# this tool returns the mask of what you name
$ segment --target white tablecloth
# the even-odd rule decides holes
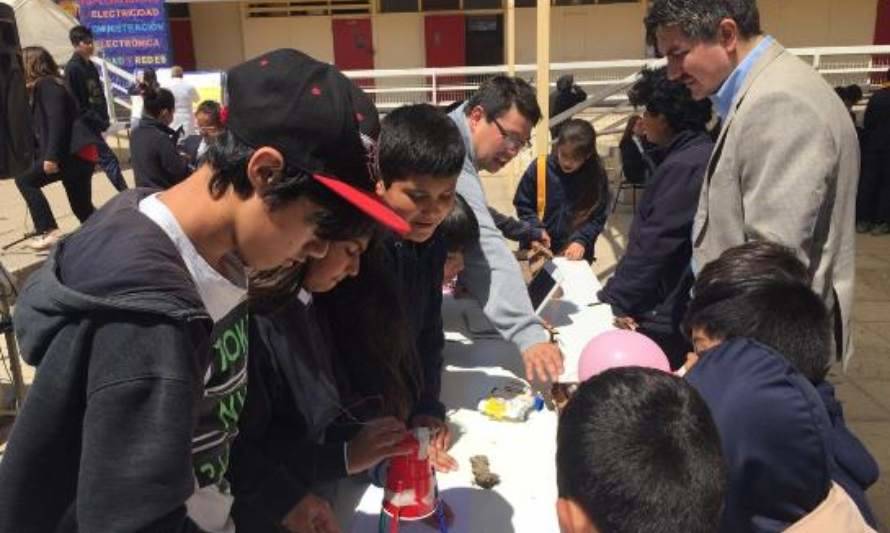
[[[478,305],[472,300],[455,300],[448,298],[442,307],[448,339],[444,354],[446,366],[442,386],[442,400],[447,407],[454,435],[454,443],[450,453],[460,463],[459,471],[437,476],[441,495],[454,511],[455,519],[450,531],[454,533],[546,533],[559,531],[555,509],[556,496],[555,462],[557,417],[553,411],[534,412],[526,423],[494,422],[476,411],[477,402],[494,388],[510,384],[526,384],[520,354],[514,345],[499,338],[477,336],[471,339],[466,317],[478,311]],[[563,296],[549,304],[542,315],[558,329],[560,343],[566,357],[566,371],[562,380],[571,382],[576,375],[577,359],[584,344],[594,335],[611,327],[612,315],[607,305],[593,305],[599,284],[588,267],[582,263],[569,263],[557,260],[565,278]],[[345,531],[356,533],[376,533],[383,494],[382,489],[347,479],[338,486],[335,507]],[[489,491],[474,487],[469,458],[481,454],[488,456],[492,472],[500,475],[501,483]],[[436,531],[425,524],[402,522],[400,530],[407,533]]]

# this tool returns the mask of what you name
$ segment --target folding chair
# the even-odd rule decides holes
[[[620,180],[616,191],[611,210],[611,213],[614,213],[621,195],[622,191],[628,190],[632,190],[632,202],[633,212],[636,213],[636,208],[637,190],[645,190],[645,183],[635,183],[627,180],[622,169],[619,175]]]

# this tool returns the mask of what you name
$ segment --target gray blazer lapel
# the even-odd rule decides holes
[[[785,52],[785,48],[775,40],[771,45],[755,63],[738,92],[727,116],[721,125],[721,130],[716,142],[711,158],[707,167],[707,172],[703,182],[699,205],[695,219],[692,239],[694,246],[699,245],[708,222],[708,203],[710,182],[721,157],[727,134],[738,109],[755,81],[768,66]]]

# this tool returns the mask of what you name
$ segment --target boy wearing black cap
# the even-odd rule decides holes
[[[408,230],[404,221],[369,194],[372,184],[365,148],[360,138],[349,81],[333,68],[292,50],[278,50],[233,68],[227,76],[230,105],[228,129],[208,151],[205,163],[185,181],[160,194],[138,189],[119,195],[55,249],[43,267],[30,278],[17,304],[14,326],[25,358],[39,369],[0,466],[0,531],[30,532],[157,531],[235,531],[228,513],[232,502],[224,475],[246,391],[246,269],[267,270],[326,255],[329,233],[367,215],[399,232]]]

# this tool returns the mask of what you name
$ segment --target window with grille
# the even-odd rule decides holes
[[[354,14],[371,14],[371,0],[289,0],[246,4],[246,17],[251,18],[310,16],[345,15]]]

